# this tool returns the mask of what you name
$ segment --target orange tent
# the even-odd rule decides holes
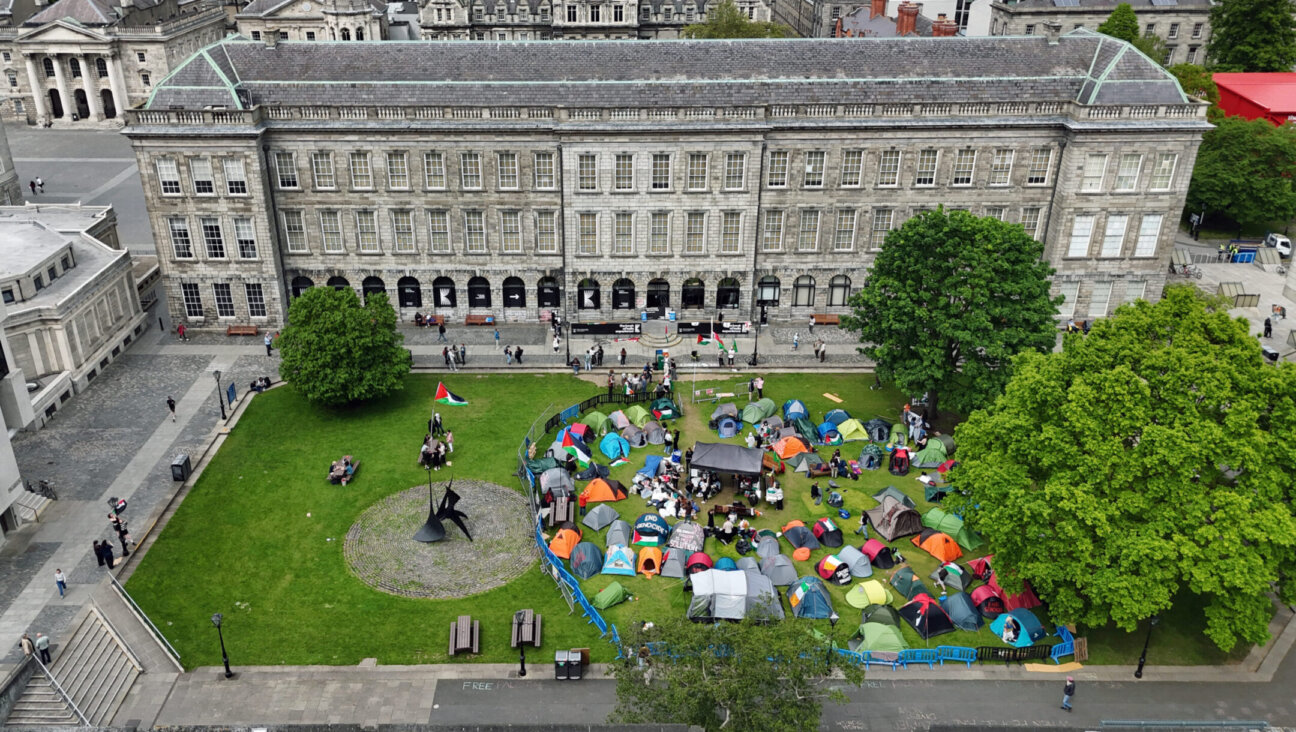
[[[786,533],[790,528],[797,527],[805,527],[804,522],[795,519],[790,521],[782,527],[782,532]]]
[[[811,452],[810,448],[801,437],[793,436],[788,436],[782,438],[774,443],[771,447],[774,452],[782,459],[787,459],[804,452]]]
[[[935,557],[942,562],[953,562],[962,556],[962,551],[955,540],[947,534],[929,529],[925,529],[918,535],[911,538],[912,543]]]
[[[811,557],[811,550],[806,547],[802,547],[795,550],[792,556],[795,561],[808,561]]]
[[[624,499],[628,496],[625,489],[618,481],[605,479],[600,477],[590,481],[580,495],[589,503],[618,501]]]
[[[645,547],[640,550],[637,564],[638,572],[650,578],[655,574],[661,573],[662,555],[660,549],[653,547]]]
[[[575,526],[567,522],[556,534],[549,544],[549,549],[558,557],[565,559],[569,559],[574,548],[581,541],[581,535],[580,530],[574,527]]]

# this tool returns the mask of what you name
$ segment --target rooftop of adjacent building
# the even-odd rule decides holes
[[[381,13],[387,13],[387,3],[382,0],[343,0],[335,2],[330,2],[326,0],[312,0],[310,11],[303,7],[299,9],[302,14],[317,10],[322,13],[338,8],[351,10],[368,8],[374,12]],[[300,0],[253,0],[236,13],[238,17],[267,17],[275,14]]]
[[[1124,1],[1132,6],[1136,13],[1157,12],[1172,12],[1178,9],[1198,11],[1208,11],[1215,3],[1211,0],[1021,0],[1017,2],[1006,2],[998,0],[992,3],[994,7],[1013,12],[1110,12]]]
[[[57,0],[51,5],[42,0],[0,0],[0,25],[34,28],[61,21],[88,28],[99,28],[113,26],[148,27],[198,14],[216,6],[208,0],[75,0]]]
[[[921,4],[903,1],[898,5],[896,18],[886,16],[887,0],[871,0],[870,5],[860,7],[837,20],[833,36],[840,38],[948,37],[959,34],[958,25],[941,13],[935,21],[921,14]]]
[[[45,284],[38,292],[30,293],[7,305],[10,318],[30,309],[53,306],[80,290],[82,286],[92,281],[110,264],[129,255],[126,251],[113,249],[91,236],[88,231],[111,214],[112,206],[48,206],[28,204],[24,206],[0,206],[0,282],[11,282],[15,279],[45,273],[39,270],[51,257],[71,248],[71,266],[63,270],[57,278]]]
[[[1296,113],[1296,72],[1273,72],[1269,73],[1216,73],[1211,76],[1218,86],[1269,110],[1276,113]]]

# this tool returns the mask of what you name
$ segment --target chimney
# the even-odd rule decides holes
[[[1062,31],[1062,26],[1060,22],[1052,21],[1045,21],[1043,25],[1048,44],[1051,45],[1057,45]]]
[[[119,5],[124,9],[131,9],[134,5],[134,0],[120,0]],[[37,4],[43,4],[42,2]]]
[[[262,32],[262,38],[267,49],[275,49],[279,40],[279,31],[272,29],[268,29]]]
[[[843,22],[841,18],[838,18],[836,21],[834,31],[834,37],[839,38],[844,37],[846,34],[843,33],[842,28]]]
[[[932,37],[952,37],[958,34],[958,24],[952,20],[947,19],[945,15],[941,13],[936,21],[932,22]]]
[[[887,0],[871,0],[870,13],[870,20],[881,15],[885,15],[886,10]]]
[[[906,1],[900,3],[897,9],[896,30],[896,36],[901,37],[915,34],[916,30],[916,19],[920,9],[918,5],[911,2]]]

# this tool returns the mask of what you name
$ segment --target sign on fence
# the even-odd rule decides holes
[[[642,323],[638,322],[626,323],[616,323],[603,322],[599,323],[570,323],[571,335],[610,335],[614,336],[637,335],[642,334]]]
[[[718,322],[706,321],[688,321],[679,323],[677,327],[678,333],[682,335],[691,334],[709,335],[715,333],[723,335],[731,335],[748,334],[751,330],[751,321],[722,321]]]

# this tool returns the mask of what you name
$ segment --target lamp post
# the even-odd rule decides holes
[[[214,370],[213,375],[216,381],[218,401],[221,410],[222,420],[227,420],[225,405],[221,389],[221,384],[220,380],[221,374],[221,370]],[[219,624],[216,625],[219,629]]]
[[[1153,628],[1157,625],[1160,619],[1158,615],[1153,615],[1150,619],[1148,632],[1145,638],[1145,642],[1134,675],[1137,680],[1143,678],[1143,672],[1147,657],[1147,653]]]
[[[216,613],[211,618],[211,620],[218,631],[218,637],[220,641],[221,652],[225,670],[224,675],[226,679],[231,678],[233,674],[230,668],[229,660],[223,640],[222,621],[224,616],[220,613]]]
[[[519,678],[524,678],[527,674],[526,667],[525,648],[525,644],[519,644],[520,654],[520,668],[518,674]]]
[[[830,626],[830,634],[829,643],[827,648],[826,661],[829,673],[831,673],[831,660],[835,636],[835,627],[840,617],[834,610],[829,618]]]

